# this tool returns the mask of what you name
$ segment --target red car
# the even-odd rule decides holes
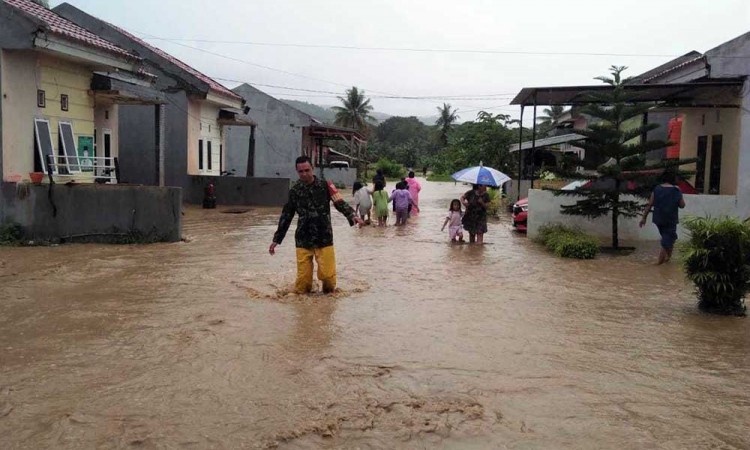
[[[512,225],[520,232],[526,232],[527,230],[528,202],[528,198],[522,198],[517,201],[513,206],[512,211]]]

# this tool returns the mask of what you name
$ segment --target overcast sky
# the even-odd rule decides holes
[[[519,109],[506,104],[524,86],[595,84],[593,77],[606,74],[610,64],[630,66],[626,74],[634,76],[689,51],[705,51],[750,30],[750,0],[632,0],[625,2],[607,2],[599,0],[532,0],[520,1],[480,0],[386,0],[382,1],[302,0],[242,1],[171,0],[68,0],[76,7],[131,31],[231,88],[239,84],[231,80],[247,82],[277,97],[301,100],[324,105],[338,104],[334,94],[354,85],[366,90],[376,110],[395,115],[434,116],[436,107],[445,101],[457,107],[462,120],[472,120],[480,109],[517,115]],[[382,96],[423,97],[429,96],[460,97],[498,95],[490,98],[389,99]],[[491,51],[495,53],[378,50],[373,48]],[[366,50],[315,47],[311,46],[349,46],[371,48]],[[294,91],[260,84],[327,92]],[[246,42],[242,43],[200,42],[195,40]],[[63,2],[51,0],[52,7]]]

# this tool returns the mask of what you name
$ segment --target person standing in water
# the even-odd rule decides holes
[[[350,225],[364,223],[341,197],[330,182],[319,179],[314,175],[310,158],[302,155],[296,159],[296,169],[299,179],[290,189],[288,201],[283,208],[276,231],[269,249],[271,255],[275,255],[275,248],[281,244],[296,212],[298,221],[295,237],[297,268],[297,275],[294,287],[295,293],[301,294],[311,292],[313,285],[313,258],[318,263],[318,278],[322,283],[324,292],[329,293],[334,291],[336,286],[336,267],[330,211],[330,202],[334,201],[334,207],[349,220]]]
[[[679,209],[684,208],[686,206],[681,190],[676,186],[676,174],[670,170],[666,170],[661,177],[661,183],[654,188],[639,224],[641,228],[645,226],[649,214],[653,208],[652,222],[656,225],[661,237],[661,248],[657,262],[658,266],[670,260],[673,252],[673,248],[677,238],[676,228],[679,221]]]
[[[412,171],[410,171],[406,180],[408,186],[408,190],[411,196],[413,206],[410,212],[409,216],[418,216],[420,211],[419,208],[419,193],[421,190],[421,185],[415,178],[415,173]]]
[[[469,242],[474,243],[483,244],[483,236],[487,231],[487,206],[490,202],[490,198],[485,185],[475,185],[472,190],[468,191],[462,195],[460,199],[466,210],[462,221],[464,228],[469,234]]]

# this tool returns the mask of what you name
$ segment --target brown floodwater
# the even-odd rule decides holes
[[[656,243],[639,243],[633,255],[583,261],[558,259],[510,228],[508,215],[490,223],[485,246],[450,245],[440,228],[450,200],[467,188],[451,183],[424,183],[421,215],[405,227],[351,229],[334,211],[339,293],[296,296],[288,293],[294,278],[293,228],[273,258],[267,252],[280,208],[253,208],[243,213],[187,208],[184,217],[184,243],[118,246],[92,245],[0,249],[0,449],[147,448],[402,448],[623,449],[750,448],[750,321],[741,318],[704,316],[696,311],[694,294],[676,262],[655,267]]]

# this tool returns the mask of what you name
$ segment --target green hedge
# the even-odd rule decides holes
[[[391,178],[400,179],[406,176],[406,172],[403,166],[396,162],[390,160],[386,158],[380,158],[375,165],[376,169],[382,170],[386,178]]]
[[[539,231],[539,236],[537,240],[557,256],[568,258],[587,259],[593,259],[599,251],[599,243],[597,239],[584,233],[577,229],[556,224],[542,226]]]
[[[23,230],[21,226],[17,224],[7,224],[5,225],[0,225],[0,245],[19,245],[22,241],[23,234]]]

